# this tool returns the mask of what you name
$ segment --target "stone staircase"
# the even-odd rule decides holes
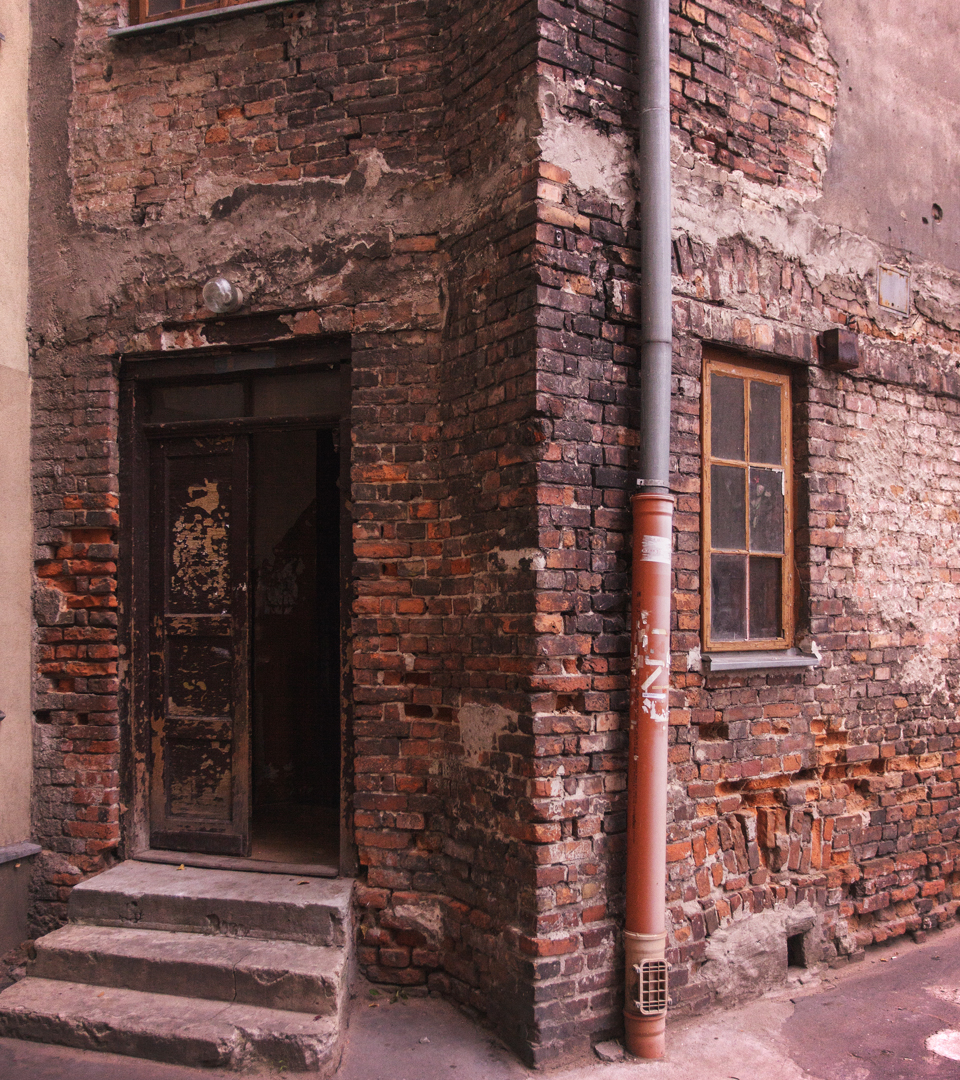
[[[68,906],[69,924],[35,942],[36,956],[25,979],[0,994],[0,1035],[190,1065],[240,1069],[259,1066],[331,1076],[339,1064],[354,940],[350,881],[194,868],[130,861],[74,887]]]

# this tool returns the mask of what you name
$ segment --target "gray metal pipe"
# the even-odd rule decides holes
[[[669,489],[669,467],[672,337],[670,122],[670,87],[669,0],[640,0],[638,13],[640,122],[639,201],[639,224],[641,236],[640,298],[641,316],[641,439],[638,486],[642,493],[666,493]]]

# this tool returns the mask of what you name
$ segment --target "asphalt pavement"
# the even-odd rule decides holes
[[[603,1061],[597,1055],[546,1074],[556,1080],[960,1080],[960,926],[932,935],[921,945],[905,939],[869,950],[861,963],[823,973],[797,972],[791,986],[735,1008],[702,1016],[668,1021],[666,1059],[659,1062]],[[544,1074],[528,1070],[487,1030],[438,997],[401,997],[361,983],[355,989],[348,1034],[337,1080],[522,1080]],[[0,1038],[0,1079],[5,1080],[194,1080],[235,1076],[215,1069],[202,1070]],[[616,1055],[618,1047],[606,1046],[605,1053]]]

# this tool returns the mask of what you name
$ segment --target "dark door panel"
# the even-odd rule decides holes
[[[235,855],[249,855],[250,777],[248,615],[248,498],[249,444],[245,434],[216,437],[163,438],[152,442],[150,456],[150,556],[149,709],[151,771],[150,788],[150,842],[152,847]]]

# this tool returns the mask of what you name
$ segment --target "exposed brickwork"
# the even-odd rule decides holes
[[[740,242],[714,253],[682,238],[676,243],[682,279],[703,283],[716,297],[740,294],[742,310],[762,296],[764,317],[721,316],[692,302],[677,323],[697,336],[681,340],[676,362],[675,439],[678,493],[673,735],[674,787],[669,855],[674,943],[672,981],[677,1004],[698,1009],[714,999],[697,978],[711,933],[746,913],[809,901],[820,911],[824,959],[845,959],[869,943],[951,922],[960,902],[960,878],[953,873],[957,833],[955,774],[958,727],[954,691],[958,653],[946,625],[953,620],[953,464],[929,462],[923,428],[936,429],[939,446],[953,445],[960,383],[939,356],[921,358],[899,345],[866,345],[861,370],[842,375],[817,367],[815,339],[789,327],[791,308],[814,319],[848,306],[844,297],[813,289],[785,262]],[[699,376],[703,338],[794,361],[794,449],[800,482],[797,563],[802,586],[800,635],[812,634],[825,654],[820,668],[793,674],[703,676],[689,657],[700,645],[699,558]],[[918,516],[910,507],[929,504]]]
[[[306,3],[186,30],[161,32],[104,49],[103,32],[122,18],[125,3],[91,6],[82,22],[77,47],[71,167],[74,206],[81,220],[108,222],[167,220],[209,210],[218,193],[231,196],[238,184],[272,184],[321,179],[345,183],[357,167],[359,156],[375,148],[388,168],[429,167],[436,157],[436,131],[442,117],[437,51],[444,4],[412,1],[398,8],[354,3]]]
[[[51,927],[63,918],[69,887],[113,858],[119,842],[119,718],[117,710],[117,546],[118,504],[117,463],[117,396],[113,363],[84,361],[77,351],[40,348],[35,354],[34,397],[34,464],[36,568],[37,649],[38,678],[35,693],[37,728],[36,784],[45,794],[35,805],[34,824],[50,872],[38,891],[34,917],[40,926]]]
[[[378,4],[321,0],[111,44],[104,35],[122,7],[82,0],[75,43],[56,61],[71,68],[69,192],[37,187],[63,225],[62,257],[81,287],[36,278],[34,330],[37,666],[36,832],[46,851],[34,915],[40,926],[56,924],[71,886],[123,853],[126,716],[117,709],[130,643],[117,630],[117,581],[122,572],[118,394],[120,356],[350,334],[352,362],[352,806],[359,865],[360,961],[370,977],[396,985],[431,985],[488,1014],[527,1061],[543,1065],[620,1031],[628,636],[629,506],[638,424],[634,3],[599,0]],[[946,923],[960,906],[957,603],[958,335],[931,305],[906,324],[877,309],[868,280],[833,264],[814,274],[776,230],[750,236],[750,214],[780,225],[820,189],[832,130],[837,80],[813,1],[673,3],[675,202],[675,342],[672,485],[677,496],[668,897],[673,1003],[692,1010],[715,1000],[704,970],[710,936],[754,914],[813,905],[821,958],[841,962],[870,942]],[[824,660],[806,671],[706,676],[700,663],[700,372],[704,342],[782,361],[793,373],[800,637],[816,639]],[[862,366],[843,375],[820,365],[816,332],[839,323],[859,331]],[[215,321],[200,307],[199,286],[223,267],[239,280],[248,303],[241,316]]]
[[[672,90],[676,124],[683,141],[706,159],[759,181],[806,193],[820,185],[836,106],[837,74],[815,15],[816,5],[806,0],[786,0],[782,3],[671,0]]]

